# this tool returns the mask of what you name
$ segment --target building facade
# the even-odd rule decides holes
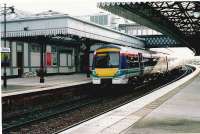
[[[113,29],[118,30],[119,26],[119,24],[130,24],[135,22],[132,22],[124,18],[117,16],[113,14],[109,13],[100,12],[100,13],[90,15],[80,16],[76,16],[77,18],[90,22],[100,25]]]
[[[102,46],[103,43],[108,43],[126,45],[139,48],[144,48],[144,42],[138,38],[122,33],[118,31],[88,22],[63,14],[51,11],[47,11],[39,14],[27,15],[20,11],[20,16],[11,16],[10,19],[7,19],[7,32],[6,45],[4,45],[4,30],[1,31],[1,47],[10,48],[11,51],[8,55],[9,62],[9,66],[6,67],[6,71],[8,76],[22,76],[28,73],[36,74],[36,72],[44,66],[45,74],[63,74],[79,72],[87,72],[89,63],[92,66],[92,60],[93,52],[96,47]],[[104,16],[97,19],[93,16],[93,21],[98,20],[102,24],[108,24],[107,20]],[[2,77],[5,69],[2,65],[1,73]],[[1,30],[3,28],[5,22],[1,22]]]
[[[7,66],[6,71],[8,76],[21,76],[29,72],[31,72],[35,74],[40,68],[41,64],[41,47],[39,44],[31,42],[13,41],[6,41],[6,47],[11,49],[9,50],[11,50],[9,58],[10,62],[9,66]],[[71,73],[81,70],[79,69],[75,69],[79,67],[75,65],[75,47],[70,47],[66,45],[59,45],[61,46],[54,44],[46,44],[45,51],[43,54],[44,65],[45,71],[48,74]],[[2,66],[1,70],[1,74],[2,76],[4,71]],[[81,57],[81,53],[78,53],[80,54],[76,57]],[[1,45],[3,46],[3,41],[1,41]]]
[[[110,13],[97,13],[97,14],[81,16],[76,16],[80,19],[97,24],[113,29],[117,30],[123,33],[125,33],[129,35],[137,36],[144,35],[161,35],[161,33],[155,30],[149,28],[145,26],[138,24],[134,22],[118,16],[114,15]]]
[[[161,35],[161,33],[155,30],[149,28],[145,26],[138,24],[119,24],[119,28],[118,26],[119,31],[123,32],[127,34],[135,36],[146,35]]]

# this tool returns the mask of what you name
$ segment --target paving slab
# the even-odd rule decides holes
[[[193,82],[185,87],[178,93],[170,99],[168,100],[145,117],[136,123],[134,124],[128,129],[123,132],[123,134],[148,134],[175,133],[200,133],[200,76],[198,76]]]
[[[199,72],[200,74],[200,69],[197,68],[193,73],[171,84],[164,87],[136,100],[111,111],[74,127],[63,131],[59,134],[116,134],[121,133],[126,134],[150,133],[154,134],[155,133],[165,133],[179,132],[179,131],[167,131],[165,130],[173,126],[178,130],[180,125],[185,123],[186,129],[189,123],[194,124],[190,126],[190,130],[195,128],[192,132],[198,132],[200,127],[199,121],[200,113],[200,101],[198,96],[200,96],[200,89],[197,87],[200,87],[199,83],[200,79]],[[168,109],[165,114],[155,113],[153,118],[150,118],[142,122],[145,118],[163,105],[168,102],[168,100],[172,102],[176,101],[176,104],[174,105],[174,109],[170,110],[168,105],[163,107],[163,108]],[[185,92],[184,88],[190,87],[191,83],[195,89],[190,94],[190,91]],[[175,100],[171,99],[177,93],[182,94],[182,101],[179,97]],[[180,110],[183,114],[179,115],[179,111],[177,109],[179,105],[185,108]],[[153,128],[159,126],[159,123],[162,129],[158,130]],[[162,115],[166,118],[166,122],[162,122]],[[149,121],[153,121],[152,127],[148,127],[149,125]],[[187,111],[187,105],[190,105],[191,110]],[[188,99],[192,99],[194,101],[189,103]],[[180,117],[179,121],[173,121]],[[186,122],[189,119],[193,119],[192,121]],[[174,114],[176,118],[170,117]],[[195,97],[190,95],[195,94]],[[188,118],[181,118],[182,117],[190,117]],[[185,96],[188,98],[184,100]],[[194,115],[192,112],[194,109]],[[153,122],[154,118],[156,122]],[[169,123],[169,126],[165,125]],[[160,111],[163,112],[162,108]],[[187,85],[187,87],[183,86]],[[186,111],[185,115],[184,111]],[[187,101],[187,103],[184,102]],[[180,131],[181,132],[185,131]],[[172,109],[172,105],[171,106]]]
[[[45,83],[40,83],[39,81],[39,77],[22,78],[18,78],[8,79],[7,82],[8,86],[5,89],[2,85],[2,96],[8,96],[18,94],[20,94],[34,92],[47,90],[59,88],[72,86],[84,84],[89,83],[91,82],[91,78],[87,78],[86,75],[87,74],[73,74],[69,75],[61,75],[49,76],[45,77]],[[1,81],[1,86],[3,83],[3,81]]]

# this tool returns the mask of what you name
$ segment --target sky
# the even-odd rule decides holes
[[[39,13],[39,12],[51,10],[67,14],[74,16],[84,15],[88,15],[101,12],[102,11],[104,10],[97,8],[97,1],[99,0],[1,0],[1,7],[2,7],[4,2],[5,4],[6,2],[7,6],[14,6],[16,9],[26,11],[32,13]]]

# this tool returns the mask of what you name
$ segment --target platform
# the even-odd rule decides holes
[[[140,134],[171,133],[200,133],[200,126],[199,128],[200,120],[200,82],[199,84],[200,78],[200,71],[198,68],[196,71],[189,75],[171,84],[153,92],[145,96],[123,106],[81,124],[72,128],[62,131],[61,134],[116,134],[120,133],[127,134]]]
[[[7,84],[8,84],[7,88],[3,88],[2,86],[2,97],[15,95],[28,93],[42,91],[46,90],[50,90],[59,88],[72,86],[84,84],[92,82],[90,78],[87,78],[86,74],[71,74],[69,75],[61,75],[49,76],[45,77],[45,83],[40,83],[39,81],[39,77],[20,78],[7,79]],[[1,86],[3,82],[4,81],[1,81]]]
[[[185,87],[178,93],[170,99],[168,100],[163,104],[154,110],[142,119],[137,122],[124,132],[122,133],[125,134],[134,134],[132,133],[141,134],[147,134],[151,133],[155,134],[166,133],[200,133],[200,76],[194,80],[194,81]]]

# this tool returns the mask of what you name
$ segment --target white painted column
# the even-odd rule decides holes
[[[12,42],[12,66],[15,67],[16,67],[16,42]]]
[[[72,66],[75,66],[75,48],[73,48],[72,55]]]
[[[16,42],[12,42],[12,67],[14,67],[13,70],[13,75],[17,75],[18,73],[17,69],[15,68],[16,66],[17,60],[16,62],[17,58],[16,60],[17,56],[17,52],[16,54],[17,49],[16,46]]]
[[[22,50],[24,50],[23,54],[24,58],[23,57],[24,61],[24,72],[29,72],[29,68],[26,67],[30,66],[28,64],[28,59],[29,61],[28,56],[29,58],[28,54],[29,56],[28,49],[28,43],[25,42],[23,45],[24,45],[24,49]]]
[[[11,72],[10,67],[7,67],[6,70],[7,76],[10,76],[11,74]],[[10,41],[6,41],[6,47],[9,48],[10,48]],[[11,58],[11,57],[10,56],[10,58]]]

